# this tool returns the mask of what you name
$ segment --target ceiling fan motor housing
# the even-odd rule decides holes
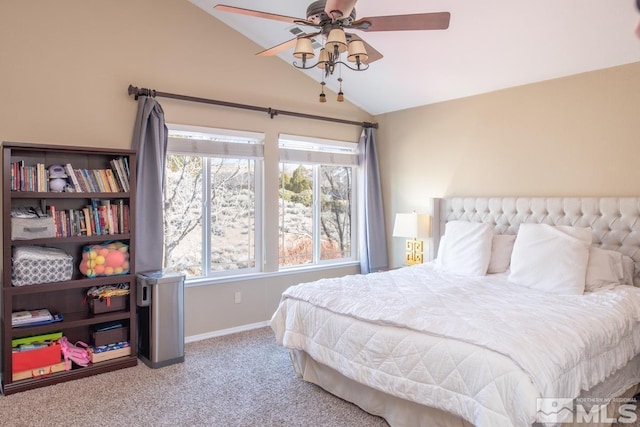
[[[310,4],[307,9],[307,20],[314,23],[316,25],[322,26],[333,22],[333,17],[328,15],[325,10],[326,4],[326,0],[318,0]],[[337,11],[339,16],[335,16],[336,21],[338,21],[344,26],[348,26],[355,20],[356,16],[355,8],[352,8],[351,12],[348,16],[344,17],[342,11]]]

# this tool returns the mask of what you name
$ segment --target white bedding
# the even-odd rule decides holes
[[[444,273],[431,263],[387,272],[323,280],[291,287],[284,294],[271,323],[279,343],[289,348],[306,351],[317,361],[333,368],[347,377],[387,393],[458,415],[478,426],[531,425],[536,419],[536,397],[575,397],[599,383],[640,353],[640,289],[621,285],[613,290],[580,295],[558,296],[511,285],[505,274],[471,278]]]

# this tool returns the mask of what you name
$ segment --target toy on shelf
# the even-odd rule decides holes
[[[66,190],[67,184],[65,169],[62,165],[52,165],[48,168],[49,174],[49,187],[50,191],[55,192],[62,192]]]
[[[91,278],[99,276],[107,276],[125,274],[129,273],[129,258],[128,245],[121,242],[108,242],[108,243],[85,246],[83,249],[82,258],[79,267],[80,272],[84,275]]]

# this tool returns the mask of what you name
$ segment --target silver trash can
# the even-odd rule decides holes
[[[161,270],[139,273],[137,275],[137,298],[138,330],[138,356],[148,367],[157,368],[184,361],[184,281],[185,277],[182,273]]]

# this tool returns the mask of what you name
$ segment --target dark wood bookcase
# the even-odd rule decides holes
[[[4,395],[137,365],[135,245],[134,237],[136,157],[135,151],[103,148],[95,148],[9,142],[3,142],[3,249],[1,307],[2,381]],[[12,373],[12,339],[52,332],[62,332],[71,343],[81,341],[90,344],[91,326],[112,321],[120,321],[128,326],[131,355],[117,358],[81,367],[75,365],[69,370],[14,381]],[[11,210],[17,207],[40,206],[44,212],[52,204],[57,209],[79,209],[91,203],[91,199],[123,201],[129,208],[129,233],[85,236],[40,238],[28,240],[12,240]],[[117,158],[126,158],[129,166],[129,192],[68,192],[12,191],[12,162],[22,162],[29,167],[40,163],[46,166],[70,164],[77,169],[110,169],[110,161]],[[68,281],[21,286],[12,286],[12,253],[15,247],[33,245],[59,248],[73,256],[73,270],[72,279]],[[118,240],[129,245],[130,262],[128,274],[87,278],[80,273],[79,268],[83,246]],[[92,314],[86,299],[86,291],[93,286],[111,285],[128,282],[130,291],[125,309],[99,314]],[[47,308],[53,313],[61,313],[64,321],[45,325],[17,328],[12,328],[11,315],[13,311],[42,309]]]

